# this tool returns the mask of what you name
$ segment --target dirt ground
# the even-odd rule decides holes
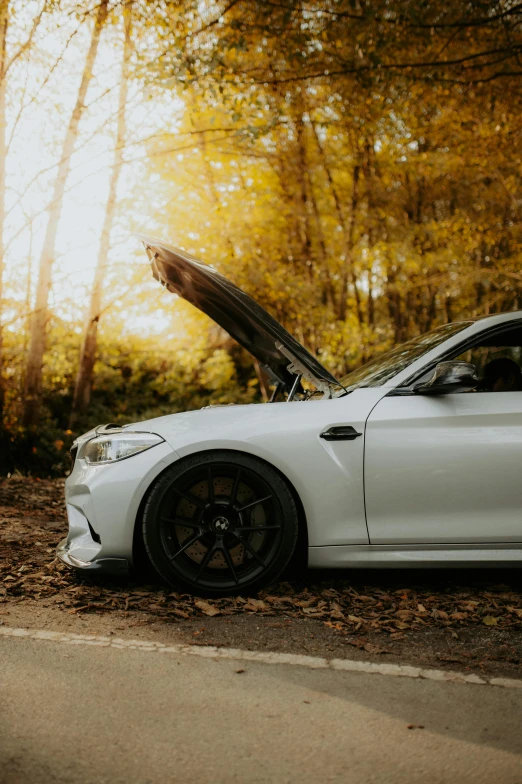
[[[307,572],[297,580],[283,581],[254,597],[207,600],[177,592],[157,581],[79,577],[55,560],[54,549],[67,530],[63,500],[63,480],[42,480],[22,477],[0,478],[0,624],[132,637],[153,637],[163,641],[301,653],[324,656],[407,663],[494,675],[521,677],[522,647],[522,570],[382,571]]]

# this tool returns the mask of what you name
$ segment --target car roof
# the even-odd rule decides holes
[[[504,321],[522,319],[522,310],[513,311],[497,314],[488,314],[471,319],[469,321],[479,322],[490,321],[492,325],[496,323],[500,323]]]

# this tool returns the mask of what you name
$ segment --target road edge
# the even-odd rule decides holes
[[[345,672],[415,678],[426,680],[496,686],[511,689],[522,689],[522,680],[498,677],[489,677],[431,668],[417,667],[410,665],[368,662],[370,661],[319,657],[296,654],[272,652],[263,652],[223,647],[180,644],[166,644],[155,641],[147,641],[89,634],[76,634],[65,632],[45,630],[38,630],[0,625],[0,637],[27,639],[75,645],[80,645],[152,652],[182,656],[189,655],[218,660],[238,660],[266,664],[281,664],[303,667],[310,669],[326,669]]]

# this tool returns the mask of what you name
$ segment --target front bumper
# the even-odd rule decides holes
[[[126,573],[132,565],[135,526],[142,500],[154,479],[173,462],[179,458],[167,443],[163,442],[130,458],[109,465],[91,466],[77,456],[72,471],[65,484],[66,506],[69,528],[67,539],[59,543],[56,553],[59,559],[68,566],[78,570],[122,574]]]
[[[98,574],[123,575],[128,575],[130,566],[127,559],[119,558],[102,558],[91,561],[84,561],[69,553],[69,547],[67,536],[58,545],[56,549],[56,555],[63,563],[72,568],[81,571],[86,571],[95,572]]]

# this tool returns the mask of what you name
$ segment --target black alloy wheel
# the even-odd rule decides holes
[[[223,596],[255,591],[277,579],[288,563],[295,549],[298,530],[298,515],[293,495],[283,478],[268,465],[246,454],[213,450],[181,460],[166,471],[153,485],[146,503],[143,518],[143,537],[150,560],[160,575],[172,585],[205,595]]]

